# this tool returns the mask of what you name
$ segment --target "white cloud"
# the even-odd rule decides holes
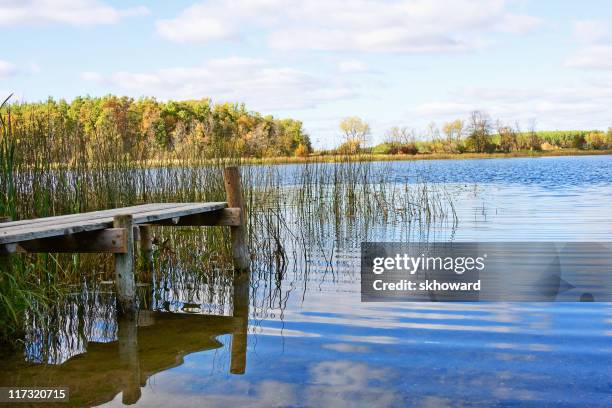
[[[63,24],[83,26],[115,23],[124,17],[148,14],[148,9],[144,6],[122,9],[118,9],[102,2],[95,0],[63,0],[59,1],[43,0],[11,0],[0,2],[0,26],[36,25],[45,24]]]
[[[543,24],[540,18],[532,16],[508,13],[504,15],[500,22],[499,29],[504,32],[519,34],[527,33],[534,30]]]
[[[361,61],[357,60],[344,60],[346,61],[341,61],[337,63],[337,68],[340,73],[362,73],[370,71],[367,65]]]
[[[565,61],[565,66],[572,68],[608,70],[612,70],[612,45],[592,45],[584,48],[569,56]]]
[[[234,56],[232,57],[213,59],[208,60],[207,65],[214,68],[221,69],[231,69],[252,67],[256,67],[265,65],[266,61],[264,59],[256,58],[240,57]]]
[[[15,65],[7,61],[1,60],[0,61],[0,80],[6,79],[13,76],[14,75],[18,72],[18,70],[15,66]]]
[[[494,118],[498,118],[507,123],[513,123],[517,121],[527,123],[535,118],[543,128],[564,128],[575,127],[592,128],[596,127],[605,128],[612,124],[607,107],[612,104],[612,80],[596,80],[568,86],[553,86],[538,89],[496,88],[480,88],[474,87],[457,89],[451,92],[447,100],[432,101],[421,104],[409,111],[416,116],[428,120],[444,121],[459,118],[466,118],[469,113],[474,110],[481,110],[487,112]]]
[[[482,47],[484,43],[479,39],[466,40],[461,38],[454,38],[442,35],[421,35],[407,28],[391,27],[365,31],[357,30],[353,31],[331,28],[327,29],[293,28],[278,30],[269,35],[269,45],[274,48],[288,51],[293,50],[314,50],[337,51],[421,53],[432,52],[463,52]]]
[[[452,2],[440,0],[408,0],[380,2],[369,0],[312,0],[297,2],[282,0],[231,0],[223,2],[204,1],[191,6],[174,18],[157,21],[157,33],[167,39],[180,42],[202,42],[235,39],[247,40],[262,34],[272,48],[285,50],[304,49],[379,52],[442,52],[465,51],[481,47],[485,43],[482,32],[503,31],[516,33],[529,31],[540,24],[540,20],[535,17],[511,13],[506,0],[456,0]]]
[[[37,64],[33,63],[22,65],[17,65],[8,61],[0,60],[0,80],[4,80],[13,77],[17,75],[25,75],[36,74],[40,72],[40,68]]]
[[[609,31],[608,23],[600,20],[577,20],[572,23],[572,36],[577,41],[585,43],[596,43],[606,39],[608,37]]]
[[[156,22],[156,28],[159,35],[170,40],[178,42],[201,42],[221,40],[232,38],[235,34],[235,29],[228,23],[209,15],[214,13],[208,13],[205,5],[201,4],[195,4],[184,11],[178,18],[172,19],[164,19]]]
[[[440,101],[436,102],[430,102],[421,104],[415,108],[415,112],[420,116],[424,116],[433,118],[448,117],[464,117],[470,112],[477,109],[475,105],[465,102]]]
[[[172,67],[149,72],[131,72],[123,71],[106,75],[94,72],[85,72],[80,75],[82,79],[99,83],[134,96],[147,95],[155,95],[162,99],[197,99],[210,96],[217,101],[244,102],[252,109],[263,110],[276,110],[309,108],[321,103],[354,97],[356,93],[354,89],[340,81],[331,81],[325,77],[289,67],[279,67],[268,64],[265,60],[235,57],[221,59],[212,59],[199,66],[191,67]]]
[[[571,68],[598,70],[612,70],[612,42],[610,42],[609,29],[608,23],[603,20],[577,20],[572,23],[572,36],[574,40],[582,44],[582,47],[572,54],[568,56],[564,62],[565,66]]]

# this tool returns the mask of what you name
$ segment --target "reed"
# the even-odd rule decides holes
[[[306,160],[290,166],[265,166],[246,164],[244,159],[225,150],[205,159],[184,149],[182,157],[151,155],[144,148],[136,154],[126,150],[124,140],[110,130],[93,145],[82,137],[81,130],[50,114],[43,120],[38,116],[19,121],[19,126],[13,126],[9,105],[1,111],[0,168],[0,213],[19,219],[57,215],[153,202],[225,201],[222,170],[226,165],[241,165],[241,169],[253,268],[252,290],[255,314],[263,317],[269,310],[281,309],[288,296],[281,284],[291,270],[305,282],[313,259],[325,259],[326,268],[333,272],[336,247],[351,242],[372,238],[372,225],[426,226],[441,220],[456,221],[452,199],[443,188],[422,181],[394,180],[391,165],[343,155],[331,164]],[[57,332],[62,327],[72,327],[88,336],[79,319],[69,324],[62,320],[76,299],[86,304],[104,291],[103,284],[113,278],[111,258],[100,254],[47,254],[13,257],[10,268],[3,268],[0,283],[1,314],[0,339],[7,342],[23,337],[23,327],[29,327],[26,338],[53,343],[67,337]],[[228,232],[219,228],[161,228],[155,229],[153,270],[140,272],[141,307],[179,311],[187,305],[196,305],[207,312],[224,313],[229,297],[228,273],[231,269]],[[40,360],[55,361],[62,358],[61,354],[35,357]]]

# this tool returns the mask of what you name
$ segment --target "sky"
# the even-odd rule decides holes
[[[432,121],[438,123],[468,116],[472,110],[482,110],[501,123],[541,129],[605,129],[612,125],[612,5],[610,1],[512,0],[302,0],[146,1],[129,0],[0,0],[0,27],[3,37],[0,47],[0,97],[14,92],[14,100],[33,101],[103,95],[153,96],[160,100],[210,98],[216,102],[244,102],[249,110],[302,120],[316,148],[337,146],[342,137],[337,123],[344,117],[359,116],[372,126],[371,144],[382,141],[387,130],[394,125],[424,130]]]

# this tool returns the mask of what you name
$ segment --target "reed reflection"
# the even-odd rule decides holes
[[[86,310],[88,305],[93,310],[103,309],[102,304],[114,304],[114,296],[107,296],[105,300],[66,308],[77,312],[74,317],[76,331],[69,331],[61,335],[32,337],[26,348],[26,357],[30,356],[30,361],[24,361],[23,356],[13,356],[0,376],[0,386],[35,387],[55,387],[59,385],[70,388],[69,406],[94,406],[110,401],[120,392],[123,404],[134,404],[141,398],[141,389],[152,375],[182,365],[185,356],[192,353],[218,349],[224,346],[217,338],[226,335],[232,335],[230,374],[244,374],[246,370],[250,280],[247,274],[235,275],[230,281],[232,294],[233,312],[228,316],[176,313],[141,309],[134,319],[115,319],[115,313],[101,315]],[[58,364],[49,364],[53,358],[38,362],[32,350],[43,350],[50,346],[44,341],[50,338],[56,339],[56,356],[71,356]],[[104,326],[114,328],[107,336],[95,337],[83,327]],[[75,343],[66,339],[79,339]]]

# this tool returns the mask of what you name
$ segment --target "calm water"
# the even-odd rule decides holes
[[[148,406],[233,406],[450,406],[612,406],[612,305],[608,303],[360,303],[359,248],[360,240],[555,241],[612,241],[612,156],[403,162],[374,164],[388,167],[389,182],[442,182],[454,197],[458,222],[448,220],[425,227],[400,223],[348,224],[341,233],[325,233],[311,259],[301,261],[299,248],[286,244],[289,263],[281,282],[255,275],[248,286],[243,282],[220,282],[217,294],[179,300],[178,304],[224,316],[249,316],[248,327],[222,317],[148,312],[141,314],[137,333],[107,317],[113,312],[103,307],[113,294],[100,294],[87,301],[95,307],[87,337],[93,342],[68,346],[66,354],[56,359],[64,364],[27,367],[18,371],[12,381],[71,387],[73,405],[121,406],[126,403]],[[297,166],[279,166],[291,186]],[[36,346],[31,346],[29,357],[37,355]],[[289,228],[298,217],[288,216]]]

